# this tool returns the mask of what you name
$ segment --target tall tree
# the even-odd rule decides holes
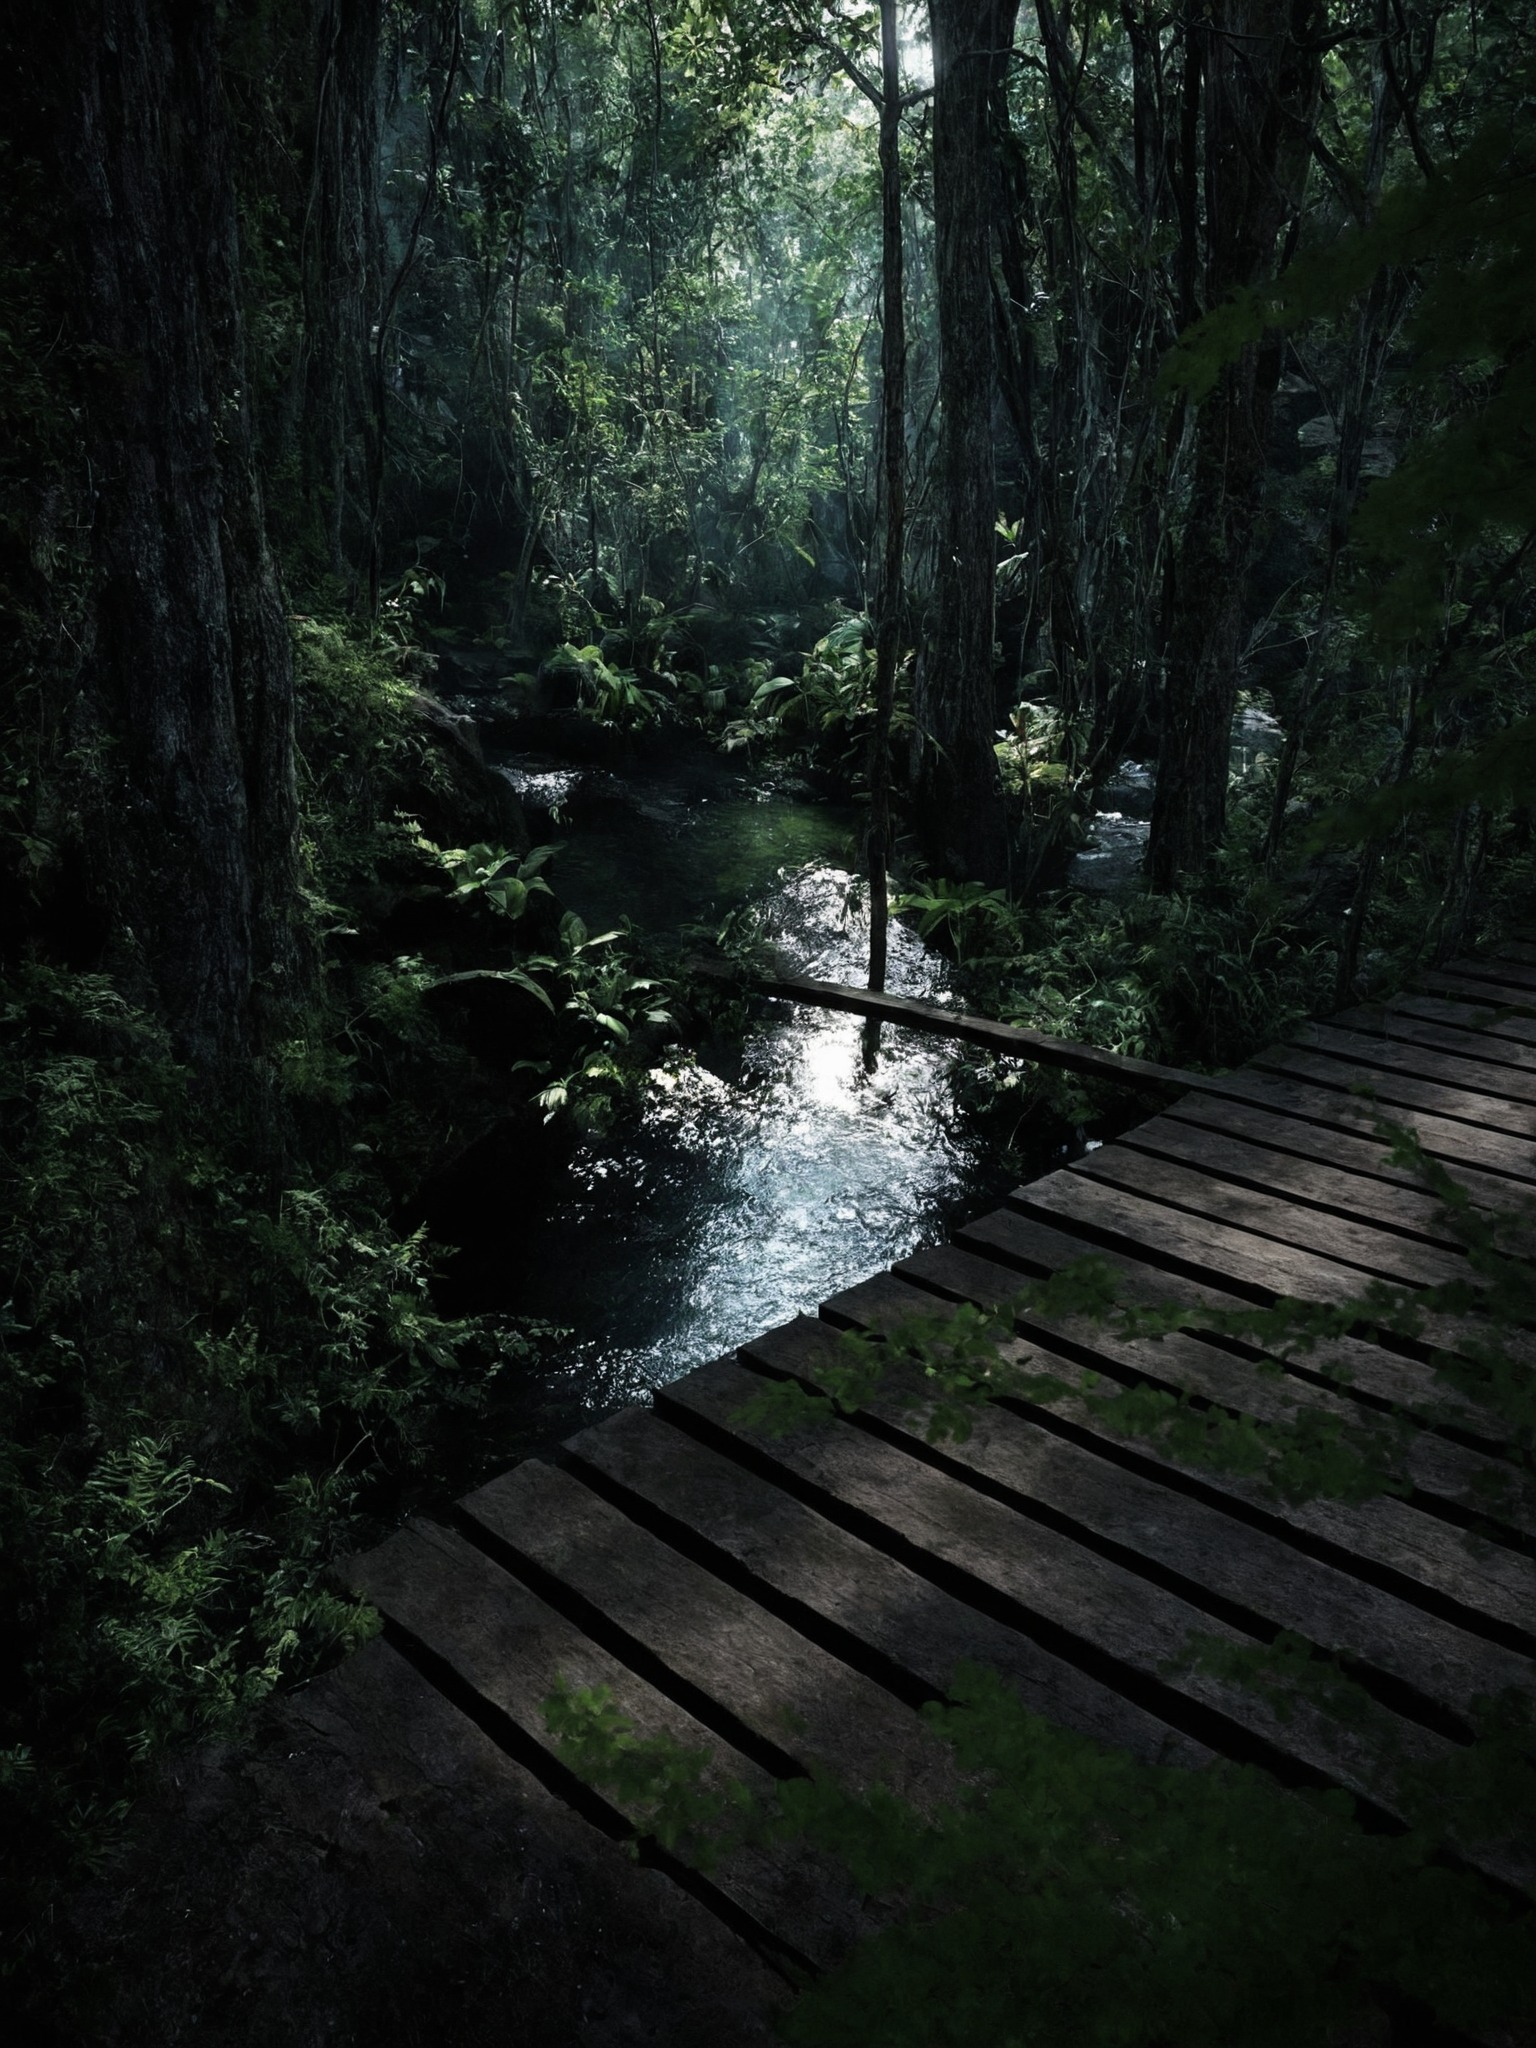
[[[1206,867],[1225,829],[1229,742],[1242,648],[1246,591],[1267,469],[1269,421],[1282,358],[1276,342],[1252,343],[1223,369],[1196,422],[1191,498],[1178,553],[1170,612],[1149,868],[1154,887],[1165,889]],[[1297,210],[1320,88],[1321,0],[1218,0],[1208,18],[1186,17],[1186,94],[1203,84],[1205,233],[1204,304],[1209,307],[1273,272],[1282,231]]]
[[[94,0],[26,36],[13,84],[51,159],[77,287],[61,310],[61,334],[83,370],[75,397],[78,444],[74,492],[86,581],[69,723],[73,769],[65,863],[75,874],[96,957],[166,1020],[180,1052],[214,1085],[238,1090],[297,969],[290,920],[298,889],[291,651],[285,613],[267,543],[247,412],[236,190],[218,44],[219,12],[188,0]]]
[[[940,357],[937,555],[932,615],[926,625],[914,688],[913,780],[919,826],[931,860],[950,875],[1000,882],[1009,869],[1005,812],[994,747],[996,716],[994,685],[996,470],[993,422],[997,366],[989,236],[998,187],[994,116],[998,81],[1010,62],[1019,0],[930,0],[934,73],[933,164]]]

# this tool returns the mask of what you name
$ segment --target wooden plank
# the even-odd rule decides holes
[[[605,1685],[642,1736],[665,1735],[712,1758],[706,1782],[722,1786],[737,1780],[764,1792],[773,1782],[754,1762],[610,1654],[458,1534],[419,1521],[338,1569],[345,1583],[379,1608],[389,1622],[442,1663],[457,1684],[506,1722],[526,1748],[561,1769],[557,1745],[545,1728],[542,1706],[562,1681],[575,1688]],[[831,1961],[862,1930],[864,1921],[831,1862],[797,1850],[776,1856],[748,1846],[725,1856],[711,1879],[732,1906],[769,1936],[814,1961]],[[616,1832],[644,1822],[644,1814],[619,1798],[606,1804]]]
[[[1119,1144],[1098,1148],[1068,1168],[1071,1173],[1146,1196],[1150,1199],[1296,1248],[1310,1250],[1372,1276],[1413,1286],[1432,1286],[1472,1278],[1464,1253],[1405,1237],[1340,1213],[1328,1213],[1238,1181],[1216,1177],[1203,1160],[1198,1167]]]
[[[1436,1720],[1441,1709],[1460,1719],[1467,1736],[1474,1701],[1512,1687],[1536,1694],[1536,1667],[1529,1659],[1294,1547],[1281,1530],[1261,1528],[1212,1502],[1098,1455],[1095,1447],[1066,1440],[1023,1413],[992,1403],[976,1409],[966,1439],[929,1447],[925,1436],[933,1407],[920,1376],[907,1374],[905,1384],[873,1395],[861,1411],[876,1419],[889,1437],[967,1482],[982,1479],[1020,1511],[1169,1586],[1181,1596],[1249,1631],[1290,1630],[1349,1660],[1357,1675],[1390,1680],[1400,1711]],[[836,1331],[807,1318],[743,1347],[748,1359],[813,1384],[841,1358]],[[1002,1354],[1022,1358],[1026,1347],[1013,1343]]]
[[[1536,945],[1527,940],[1509,938],[1501,941],[1491,949],[1491,957],[1496,960],[1504,959],[1536,966]]]
[[[1344,1069],[1325,1086],[1301,1074],[1245,1069],[1230,1074],[1206,1077],[1198,1096],[1250,1104],[1334,1130],[1377,1138],[1377,1122],[1383,1119],[1412,1131],[1426,1151],[1455,1169],[1467,1166],[1536,1186],[1536,1148],[1528,1140],[1474,1126],[1401,1102],[1370,1105],[1348,1090],[1358,1082],[1352,1070]],[[1168,1114],[1185,1114],[1186,1097],[1171,1106]]]
[[[1206,1218],[1196,1219],[1168,1209],[1160,1202],[1063,1170],[1013,1192],[1009,1199],[1025,1209],[1132,1246],[1154,1263],[1215,1284],[1266,1306],[1282,1298],[1343,1305],[1360,1299],[1365,1284],[1359,1271],[1321,1255]],[[1486,1332],[1461,1319],[1434,1313],[1423,1317],[1423,1340],[1452,1353],[1485,1339]],[[1536,1345],[1522,1331],[1504,1331],[1500,1337],[1512,1357],[1536,1359]]]
[[[1001,1209],[967,1223],[955,1232],[956,1243],[981,1255],[1029,1267],[1037,1261],[1040,1229],[1047,1226],[1071,1244],[1077,1259],[1092,1251],[1109,1259],[1119,1277],[1122,1296],[1133,1303],[1188,1303],[1187,1329],[1196,1336],[1213,1322],[1202,1310],[1227,1310],[1244,1305],[1245,1295],[1211,1271],[1209,1258],[1204,1260],[1204,1278],[1170,1270],[1164,1252],[1169,1233],[1178,1234],[1199,1258],[1206,1243],[1203,1229],[1178,1229],[1179,1219],[1129,1196],[1123,1198],[1122,1220],[1130,1226],[1121,1244],[1102,1247],[1075,1230],[1070,1205],[1024,1202],[1022,1209]],[[1507,1425],[1440,1381],[1431,1366],[1363,1339],[1345,1336],[1321,1340],[1291,1365],[1292,1372],[1320,1375],[1343,1390],[1436,1421],[1446,1421],[1497,1444],[1507,1438]],[[1041,1182],[1017,1191],[1020,1198],[1033,1197]]]
[[[504,1750],[380,1638],[281,1702],[274,1737],[245,1769],[263,1795],[246,1869],[231,1876],[231,1848],[243,1849],[245,1834],[215,1828],[207,1867],[185,1901],[211,1954],[227,1945],[250,1983],[201,1976],[204,2010],[177,2041],[204,2039],[208,1986],[216,1981],[232,2026],[212,2029],[223,2042],[400,2040],[389,2022],[392,2000],[403,1995],[408,2011],[439,2011],[440,2041],[630,2040],[636,2009],[652,2014],[665,2037],[765,2048],[780,2038],[770,2016],[789,2002],[784,1976],[664,1870],[642,1865]],[[301,1975],[271,1973],[274,1953],[293,1960],[314,1951]],[[600,1946],[604,1969],[573,1979],[582,1959]],[[200,1844],[211,1822],[198,1810]]]
[[[1276,1153],[1346,1170],[1356,1177],[1382,1181],[1389,1190],[1406,1191],[1423,1200],[1423,1181],[1413,1171],[1391,1164],[1386,1145],[1376,1137],[1313,1122],[1250,1102],[1202,1094],[1183,1097],[1165,1113],[1166,1119],[1224,1135],[1229,1134]],[[1536,1186],[1471,1167],[1460,1161],[1441,1162],[1478,1208],[1527,1220],[1518,1235],[1536,1218]],[[1138,1142],[1142,1127],[1126,1135],[1124,1142]]]
[[[1495,1006],[1408,991],[1395,998],[1392,1006],[1393,1014],[1410,1016],[1461,1028],[1485,1041],[1497,1041],[1501,1049],[1506,1041],[1514,1041],[1523,1047],[1536,1046],[1536,1018],[1502,1010]]]
[[[1462,974],[1431,969],[1418,975],[1413,985],[1416,990],[1528,1013],[1536,1012],[1536,993],[1510,984]]]
[[[805,1633],[815,1629],[836,1653],[857,1659],[905,1695],[946,1696],[958,1666],[974,1660],[1001,1674],[1033,1713],[1149,1761],[1197,1764],[1211,1751],[1022,1634],[958,1599],[756,1474],[677,1429],[652,1410],[631,1409],[577,1436],[564,1447],[578,1472],[611,1488],[631,1513],[649,1512],[676,1546],[691,1545],[715,1570],[728,1571]]]
[[[1346,1727],[1304,1700],[1283,1715],[1272,1703],[1191,1660],[1191,1647],[1202,1642],[1237,1651],[1261,1641],[1158,1584],[840,1418],[774,1439],[743,1420],[743,1412],[763,1385],[757,1374],[721,1361],[657,1391],[657,1410],[802,1492],[820,1510],[911,1566],[1093,1669],[1216,1747],[1338,1783],[1391,1811],[1399,1810],[1387,1748],[1404,1759],[1445,1760],[1452,1752],[1442,1737],[1383,1708]]]
[[[1382,1066],[1369,1066],[1290,1046],[1271,1046],[1254,1055],[1254,1065],[1322,1087],[1370,1098],[1395,1120],[1397,1107],[1409,1107],[1471,1126],[1477,1137],[1469,1141],[1477,1158],[1488,1150],[1481,1141],[1496,1133],[1528,1140],[1536,1133],[1536,1108],[1412,1077]]]
[[[76,1967],[51,1987],[47,2026],[33,2032],[12,1980],[4,2032],[15,2048],[136,2042],[151,2048],[428,2048],[511,2047],[634,2048],[639,2013],[651,2044],[772,2048],[783,2039],[773,2022],[792,1999],[783,1957],[776,1968],[671,1873],[631,1858],[601,1829],[508,1754],[385,1641],[376,1638],[311,1683],[284,1687],[237,1740],[188,1745],[153,1774],[90,1895],[76,1889],[58,1937]]]
[[[1365,1220],[1402,1238],[1406,1243],[1462,1251],[1462,1244],[1436,1195],[1311,1158],[1278,1151],[1219,1130],[1214,1130],[1163,1115],[1136,1127],[1119,1138],[1118,1148],[1148,1153],[1259,1192],[1286,1196],[1333,1216]]]
[[[1444,972],[1465,977],[1503,982],[1513,987],[1536,992],[1536,966],[1508,958],[1488,960],[1471,957],[1463,957],[1445,963]]]
[[[1268,1421],[1296,1421],[1303,1406],[1314,1405],[1357,1428],[1368,1427],[1388,1406],[1395,1419],[1440,1412],[1453,1424],[1490,1442],[1504,1426],[1449,1388],[1443,1388],[1429,1367],[1354,1338],[1332,1339],[1294,1358],[1233,1349],[1200,1338],[1201,1304],[1232,1305],[1237,1298],[1185,1281],[1178,1290],[1191,1301],[1187,1328],[1155,1339],[1122,1337],[1111,1323],[1085,1315],[1048,1318],[1018,1298],[1020,1281],[1061,1271],[1082,1257],[1085,1240],[1040,1220],[1003,1211],[986,1220],[991,1229],[974,1231],[971,1244],[924,1249],[893,1269],[927,1287],[960,1293],[994,1307],[1010,1303],[1022,1331],[1037,1332],[1127,1385],[1144,1380]],[[1402,1446],[1402,1474],[1418,1492],[1444,1500],[1466,1514],[1498,1520],[1525,1536],[1536,1536],[1536,1485],[1504,1458],[1441,1434],[1432,1426],[1409,1426],[1394,1440]],[[1167,1301],[1168,1275],[1124,1252],[1102,1252],[1114,1272],[1119,1298],[1131,1305]],[[1392,1470],[1393,1435],[1379,1447]]]
[[[1504,1103],[1536,1104],[1536,1080],[1509,1066],[1478,1058],[1470,1058],[1412,1041],[1403,1041],[1322,1024],[1312,1024],[1298,1031],[1290,1042],[1368,1067],[1419,1076],[1458,1090],[1471,1091]]]
[[[708,1698],[783,1760],[769,1763],[779,1777],[820,1764],[861,1794],[882,1782],[923,1809],[956,1798],[960,1787],[951,1751],[931,1733],[907,1704],[621,1512],[570,1473],[532,1459],[463,1499],[460,1509],[495,1540],[496,1552],[518,1573],[567,1606],[573,1593],[587,1628],[632,1667],[662,1666],[667,1691]]]
[[[1409,1431],[1397,1460],[1386,1446],[1385,1466],[1399,1471],[1413,1492],[1412,1501],[1387,1493],[1354,1503],[1330,1498],[1292,1501],[1268,1491],[1262,1479],[1183,1463],[1151,1439],[1125,1437],[1106,1421],[1092,1394],[1095,1374],[1115,1388],[1145,1384],[1266,1423],[1290,1424],[1309,1406],[1358,1427],[1359,1418],[1345,1398],[1283,1375],[1257,1371],[1232,1355],[1177,1333],[1156,1343],[1118,1339],[1084,1318],[1047,1319],[1025,1315],[1015,1323],[1044,1369],[1076,1390],[1045,1407],[1008,1401],[1150,1470],[1170,1474],[1198,1492],[1239,1504],[1271,1524],[1299,1532],[1354,1570],[1375,1570],[1404,1594],[1481,1617],[1517,1646],[1536,1649],[1536,1561],[1429,1511],[1447,1501],[1472,1509],[1484,1502],[1487,1481],[1519,1480],[1512,1470],[1427,1432]],[[893,1270],[830,1298],[822,1312],[836,1322],[862,1325],[917,1311],[931,1316],[944,1299],[996,1309],[1010,1301],[1017,1275],[973,1254],[948,1245],[919,1252]],[[1536,1490],[1526,1486],[1516,1521],[1536,1531]]]
[[[1536,1078],[1536,1049],[1510,1038],[1497,1037],[1487,1031],[1464,1028],[1430,1020],[1404,1006],[1385,1007],[1363,1006],[1326,1020],[1333,1028],[1357,1031],[1425,1047],[1517,1070],[1520,1074]]]
[[[770,997],[858,1015],[980,1045],[996,1053],[1136,1087],[1189,1087],[1200,1078],[1193,1073],[918,1000],[804,977],[745,974],[728,963],[692,958],[688,962],[689,971]]]

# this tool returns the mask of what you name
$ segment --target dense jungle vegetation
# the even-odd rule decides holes
[[[560,867],[482,751],[518,736],[607,763],[707,744],[860,805],[878,981],[887,902],[961,960],[976,1009],[1156,1058],[1232,1063],[1294,1018],[1381,987],[1525,913],[1536,758],[1536,22],[1517,0],[431,0],[93,0],[1,25],[0,478],[0,1552],[5,1911],[22,1962],[44,1948],[51,1903],[97,1860],[149,1765],[360,1641],[370,1619],[326,1587],[326,1561],[452,1481],[463,1438],[491,1408],[514,1416],[550,1334],[517,1312],[456,1318],[437,1296],[420,1190],[463,1146],[502,1127],[537,1202],[569,1132],[622,1119],[660,1048],[696,1033],[709,1001],[635,932],[592,934],[560,902]],[[1117,896],[1067,886],[1096,802],[1127,756],[1156,769],[1146,872]],[[1280,751],[1234,777],[1228,737],[1240,706],[1278,720]],[[963,1086],[981,1104],[1016,1082],[975,1065]]]

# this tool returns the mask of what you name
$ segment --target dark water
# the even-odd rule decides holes
[[[555,1402],[571,1425],[643,1394],[943,1235],[948,1222],[993,1204],[1017,1178],[1017,1164],[957,1114],[947,1076],[952,1047],[934,1038],[888,1029],[873,1071],[865,1065],[859,1020],[791,1005],[762,1005],[740,1047],[671,1054],[652,1077],[636,1124],[581,1144],[554,1212],[480,1251],[478,1292],[570,1328]],[[533,763],[509,764],[527,799],[565,806],[570,843],[553,876],[561,898],[594,926],[605,928],[625,913],[660,938],[749,902],[760,907],[768,934],[793,969],[836,980],[863,980],[868,932],[851,871],[851,816],[809,799],[772,792],[712,758],[680,771],[634,773],[623,788]],[[890,987],[897,992],[954,1001],[950,968],[899,925],[891,927]]]

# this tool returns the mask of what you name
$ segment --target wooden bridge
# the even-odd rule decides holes
[[[1286,1782],[1344,1786],[1379,1816],[1398,1812],[1401,1760],[1445,1756],[1466,1739],[1473,1702],[1511,1687],[1536,1689],[1536,1488],[1511,1454],[1500,1419],[1437,1378],[1437,1363],[1477,1342],[1477,1319],[1433,1319],[1418,1342],[1359,1327],[1294,1357],[1267,1357],[1214,1327],[1213,1311],[1290,1297],[1327,1304],[1356,1300],[1373,1278],[1423,1288],[1469,1273],[1466,1251],[1435,1197],[1392,1158],[1378,1119],[1404,1125],[1516,1242],[1536,1225],[1536,946],[1423,975],[1413,993],[1309,1027],[1233,1074],[1198,1079],[1162,1113],[920,1252],[569,1441],[555,1461],[532,1460],[344,1566],[345,1580],[382,1612],[385,1635],[337,1675],[355,1717],[410,1717],[424,1772],[499,1771],[507,1799],[565,1808],[584,1841],[629,1835],[635,1816],[572,1777],[546,1729],[543,1704],[559,1685],[606,1686],[637,1728],[713,1752],[720,1774],[760,1786],[821,1763],[858,1787],[882,1780],[921,1802],[943,1795],[952,1765],[916,1713],[967,1659],[990,1665],[1049,1720],[1153,1759],[1193,1763],[1214,1753],[1262,1762]],[[1106,1320],[1020,1318],[1017,1346],[1077,1391],[1043,1406],[1015,1397],[986,1405],[969,1440],[929,1444],[921,1419],[894,1399],[775,1441],[742,1418],[766,1380],[788,1376],[814,1388],[842,1329],[879,1331],[912,1311],[1003,1302],[1091,1251],[1111,1260],[1125,1301],[1187,1303],[1182,1329],[1161,1339],[1120,1337]],[[1359,1501],[1285,1498],[1255,1478],[1181,1462],[1154,1438],[1115,1433],[1089,1388],[1158,1388],[1254,1422],[1398,1417],[1398,1490]],[[704,1875],[656,1851],[649,1883],[768,1957],[823,1964],[858,1930],[860,1909],[831,1868],[807,1853],[741,1849]],[[1344,1723],[1302,1703],[1287,1710],[1187,1655],[1192,1639],[1261,1646],[1285,1631],[1330,1652],[1374,1700],[1375,1723]],[[1531,1844],[1476,1841],[1463,1852],[1494,1876],[1529,1881]],[[1508,1341],[1528,1358],[1536,1338],[1519,1330]]]

